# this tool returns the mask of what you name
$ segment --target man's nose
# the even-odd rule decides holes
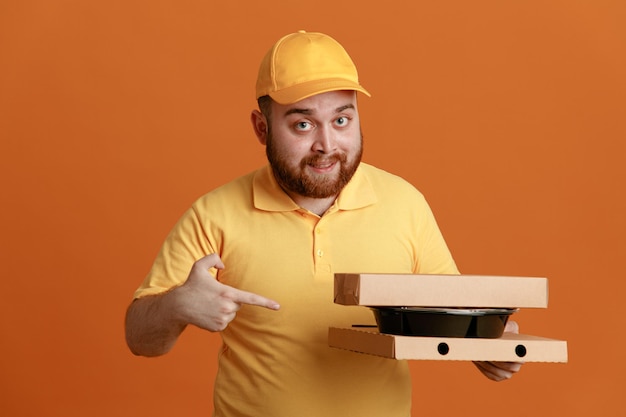
[[[331,153],[336,150],[336,142],[335,133],[332,128],[326,126],[322,128],[318,128],[314,142],[312,148],[313,151],[326,154]]]

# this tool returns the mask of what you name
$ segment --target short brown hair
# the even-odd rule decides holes
[[[271,114],[271,108],[272,100],[270,96],[269,95],[265,95],[258,98],[257,102],[260,111],[266,118],[269,121]]]

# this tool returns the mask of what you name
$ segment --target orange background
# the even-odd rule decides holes
[[[532,0],[524,1],[357,1],[275,2],[3,0],[0,4],[0,170],[2,201],[0,320],[0,416],[209,416],[218,336],[189,328],[171,353],[155,360],[131,356],[123,339],[123,313],[170,227],[195,198],[209,190],[264,163],[264,151],[253,136],[248,119],[257,67],[264,52],[282,35],[300,29],[327,32],[345,45],[358,65],[362,81],[374,97],[360,101],[366,147],[364,160],[407,178],[427,195],[462,273],[543,276],[550,279],[550,304],[548,310],[521,310],[516,317],[523,332],[569,341],[569,364],[527,364],[513,380],[497,384],[484,379],[468,362],[413,362],[415,415],[608,416],[623,412],[624,376],[623,346],[614,339],[623,332],[625,221],[626,8],[621,1]]]

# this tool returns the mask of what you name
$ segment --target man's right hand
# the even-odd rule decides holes
[[[176,303],[179,307],[179,317],[185,322],[210,331],[223,331],[235,317],[238,310],[245,304],[264,307],[269,309],[276,310],[280,308],[279,304],[275,301],[256,294],[240,290],[221,283],[208,272],[212,268],[223,269],[224,265],[217,254],[210,254],[195,262],[185,283],[171,292],[176,299]]]

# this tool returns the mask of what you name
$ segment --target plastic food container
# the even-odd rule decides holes
[[[496,308],[480,309],[444,308],[396,307],[371,307],[374,313],[378,328],[381,333],[410,336],[445,337],[474,338],[499,338],[503,334],[505,326],[509,318],[517,309]]]

